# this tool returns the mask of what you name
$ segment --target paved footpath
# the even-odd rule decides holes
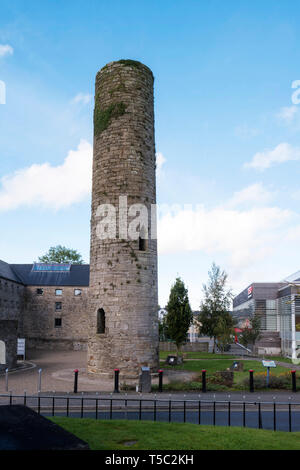
[[[14,393],[22,394],[25,389],[28,394],[37,393],[38,389],[38,371],[42,368],[42,383],[41,390],[49,392],[63,393],[72,392],[74,385],[74,369],[79,369],[79,383],[84,381],[84,391],[94,391],[98,389],[102,391],[110,391],[112,388],[112,384],[88,377],[85,370],[86,364],[86,352],[82,351],[47,351],[35,350],[27,353],[26,362],[29,368],[9,372],[8,382],[9,382],[8,388]],[[5,392],[5,377],[3,373],[0,377],[0,393]]]
[[[33,394],[38,392],[39,378],[39,369],[42,369],[41,378],[41,392],[61,394],[70,393],[74,391],[74,370],[78,368],[78,390],[86,392],[112,392],[114,389],[114,378],[110,379],[88,374],[86,368],[86,359],[87,353],[84,351],[47,351],[35,350],[28,352],[26,360],[26,369],[23,364],[20,364],[18,369],[9,372],[8,377],[8,390],[16,394],[23,394],[25,390],[27,394]],[[199,373],[183,371],[166,371],[164,381],[166,384],[171,380],[191,380]],[[0,394],[6,392],[5,374],[3,372],[0,376]],[[133,381],[126,381],[126,384],[136,387],[138,380]],[[152,380],[152,384],[158,384],[158,376]],[[125,383],[120,377],[120,386]]]

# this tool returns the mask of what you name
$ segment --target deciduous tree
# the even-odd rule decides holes
[[[54,246],[56,247],[51,247],[47,253],[39,258],[39,263],[61,263],[80,264],[84,264],[81,254],[76,250],[67,248],[60,245]]]
[[[199,334],[206,335],[213,339],[213,352],[215,352],[216,341],[217,337],[220,333],[221,329],[223,330],[222,336],[224,337],[226,328],[231,333],[232,326],[229,315],[232,298],[232,291],[226,287],[227,279],[227,275],[225,271],[221,271],[220,267],[213,263],[210,271],[209,272],[209,281],[207,285],[203,284],[203,289],[204,297],[202,303],[201,301],[199,320],[200,325]]]

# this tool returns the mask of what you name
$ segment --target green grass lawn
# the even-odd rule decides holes
[[[229,359],[233,360],[237,357],[233,355],[223,354],[216,354],[205,352],[184,352],[183,354],[186,359]],[[160,360],[164,360],[170,355],[176,355],[175,351],[170,352],[166,351],[160,351]]]
[[[215,358],[211,359],[198,359],[186,361],[182,364],[177,366],[167,366],[161,360],[161,365],[162,369],[184,370],[199,373],[199,380],[201,375],[201,372],[204,368],[207,372],[207,379],[218,371],[225,370],[233,364],[233,358],[228,359],[228,355],[226,358],[218,359]],[[216,391],[227,390],[244,390],[245,388],[244,380],[249,377],[249,369],[254,369],[254,378],[256,373],[266,372],[268,370],[263,366],[261,361],[249,360],[243,360],[242,362],[244,366],[244,371],[240,372],[234,372],[234,382],[233,387],[227,387],[223,385],[213,384],[208,384],[208,390]],[[189,390],[189,385],[177,382],[165,386],[165,390]],[[289,372],[293,368],[291,363],[291,368],[280,366],[270,370],[270,375],[277,375]],[[201,388],[200,383],[195,382],[191,382],[190,385],[190,389],[197,390]]]
[[[217,371],[224,370],[230,367],[233,363],[233,359],[227,359],[211,359],[207,360],[207,359],[192,360],[186,361],[182,364],[177,366],[169,366],[161,362],[161,366],[165,369],[183,370],[199,372],[206,368],[207,375],[212,374]],[[248,360],[243,360],[244,368],[244,372],[238,372],[235,374],[240,374],[241,376],[245,376],[249,374],[249,369],[252,369],[256,372],[262,372],[267,370],[260,361]],[[272,369],[271,373],[277,374],[288,371],[289,369],[282,366],[277,366],[276,368]]]
[[[48,418],[88,443],[92,450],[300,450],[300,433],[277,432],[234,427],[218,427],[190,424],[137,421],[117,420],[108,421],[89,419],[53,417],[55,418]]]

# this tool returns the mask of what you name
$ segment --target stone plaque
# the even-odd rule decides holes
[[[150,368],[148,367],[142,367],[141,370],[141,372],[139,376],[139,391],[142,393],[150,393],[151,391],[151,379]]]

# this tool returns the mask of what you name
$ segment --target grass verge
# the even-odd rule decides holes
[[[101,420],[53,417],[51,420],[88,443],[92,450],[300,450],[300,433],[289,433],[233,427],[217,427],[192,424],[170,423],[119,420],[105,421]]]

